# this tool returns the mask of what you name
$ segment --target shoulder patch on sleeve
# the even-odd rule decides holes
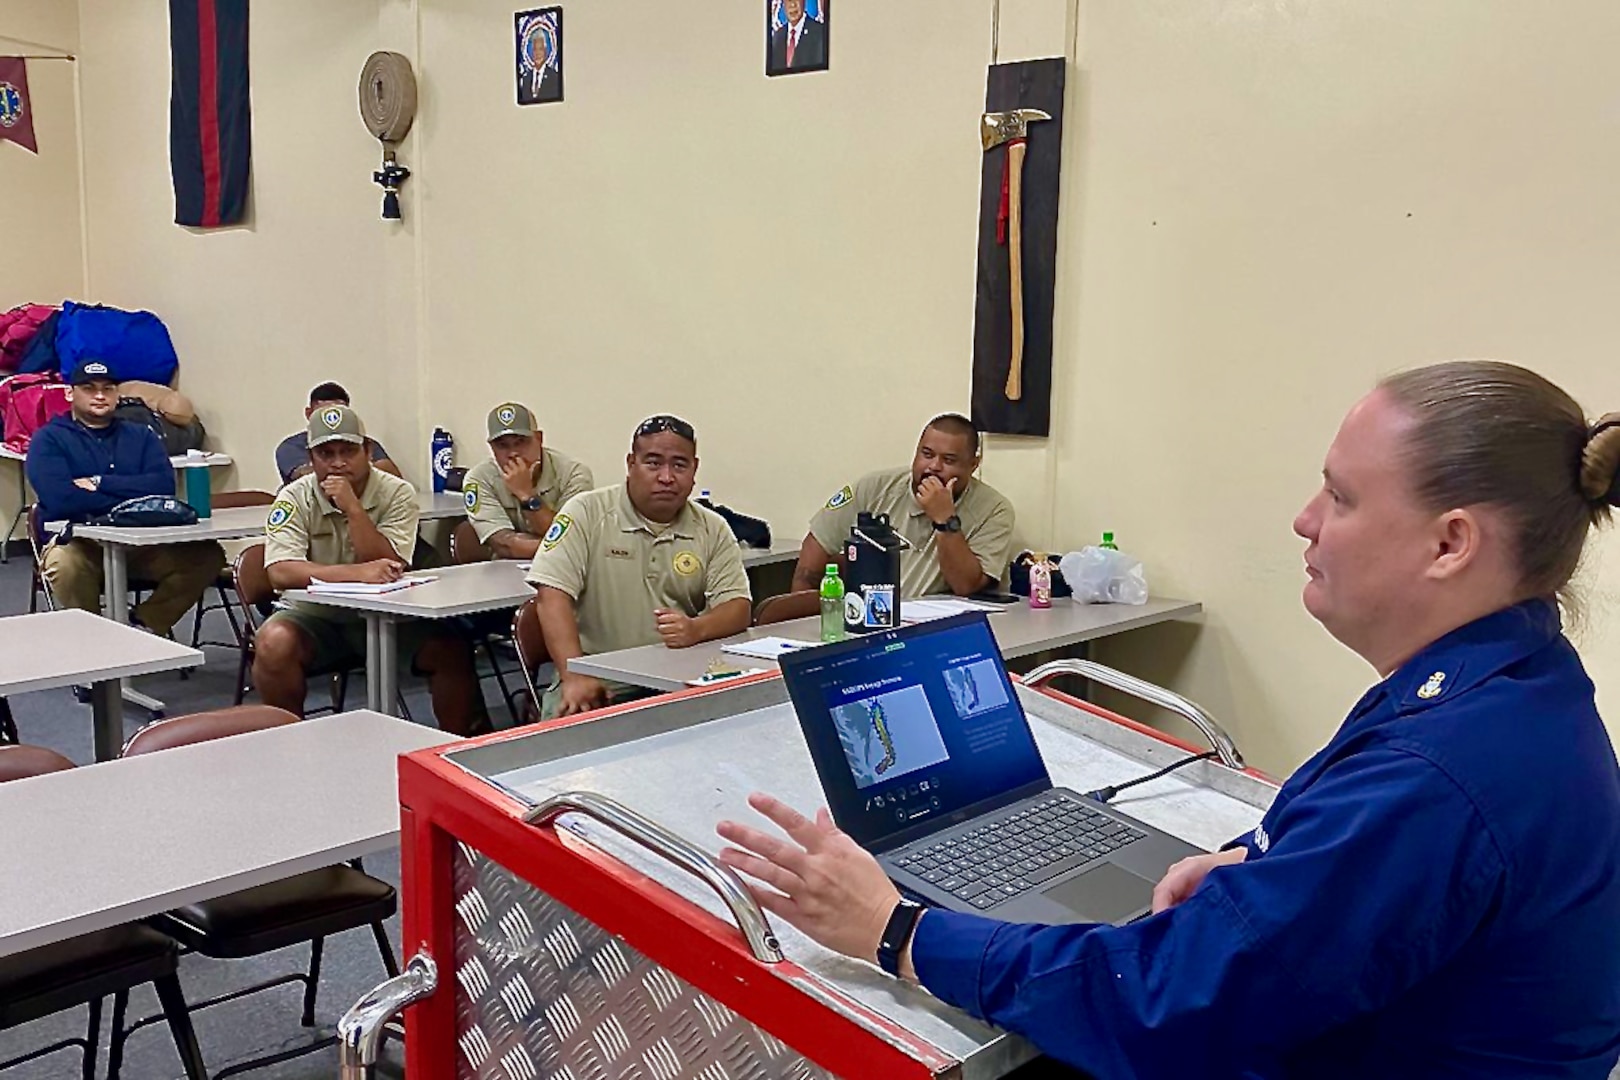
[[[558,544],[573,523],[568,514],[556,514],[542,541],[543,550],[551,550]]]
[[[829,499],[825,505],[826,510],[836,510],[849,503],[853,498],[853,491],[851,486],[845,485]]]
[[[477,481],[463,481],[463,493],[464,501],[467,511],[471,513],[476,513],[480,505],[479,485]]]
[[[295,504],[287,500],[277,500],[272,506],[267,516],[266,523],[267,532],[276,532],[287,526],[296,512]]]

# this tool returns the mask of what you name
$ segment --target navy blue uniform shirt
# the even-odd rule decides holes
[[[938,997],[1032,1040],[1047,1054],[1106,1079],[1201,1077],[1397,1080],[1480,1078],[1606,1080],[1620,1053],[1620,766],[1595,708],[1592,686],[1549,601],[1532,601],[1491,614],[1438,640],[1364,695],[1329,744],[1292,775],[1254,833],[1244,838],[1246,862],[1215,869],[1183,905],[1129,926],[1030,927],[935,910],[922,916],[911,948],[918,977]]]
[[[175,495],[175,474],[161,440],[146,426],[115,418],[106,428],[88,428],[68,414],[55,417],[31,437],[25,467],[28,481],[37,493],[42,522],[67,520],[79,524],[108,511],[127,499],[151,495]],[[98,489],[92,492],[76,486],[74,480],[100,476]]]

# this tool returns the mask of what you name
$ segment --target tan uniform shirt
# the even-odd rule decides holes
[[[496,532],[509,529],[525,535],[533,535],[517,498],[509,489],[497,462],[492,458],[481,461],[469,469],[463,481],[463,494],[467,516],[482,543],[487,543]],[[555,511],[568,499],[596,487],[590,469],[578,461],[544,447],[542,459],[533,466],[532,471],[537,494],[545,506]]]
[[[842,551],[860,512],[887,514],[892,525],[911,545],[901,556],[901,596],[911,598],[951,592],[937,556],[937,535],[932,523],[914,497],[910,466],[866,474],[853,485],[841,488],[810,520],[809,531],[824,550],[835,556]],[[999,580],[1005,573],[1011,553],[1015,514],[1009,499],[976,477],[955,504],[965,538],[988,578]]]
[[[660,607],[677,609],[692,617],[736,598],[752,599],[737,540],[722,517],[708,509],[689,502],[674,522],[665,527],[654,526],[636,512],[622,483],[575,496],[565,503],[543,540],[526,580],[558,589],[575,599],[582,650],[588,655],[661,642],[653,610]]]
[[[265,564],[305,560],[324,565],[343,565],[357,562],[346,516],[324,495],[314,474],[308,474],[287,484],[278,494],[267,516]],[[373,468],[364,491],[359,496],[362,508],[404,563],[409,564],[414,551],[420,511],[415,490],[407,481]]]

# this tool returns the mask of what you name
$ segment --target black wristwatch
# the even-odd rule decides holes
[[[954,514],[943,523],[933,523],[933,528],[937,532],[960,533],[962,528],[961,521],[959,515]]]
[[[900,958],[911,940],[918,919],[925,909],[923,905],[903,897],[896,905],[883,933],[877,952],[877,959],[881,968],[892,976],[899,977]]]
[[[520,501],[519,505],[522,510],[528,512],[536,512],[542,509],[544,504],[541,498],[537,494],[526,499]]]

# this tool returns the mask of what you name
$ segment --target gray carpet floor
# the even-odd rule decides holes
[[[342,1012],[386,976],[372,935],[363,928],[326,941],[315,1031],[300,1027],[302,986],[291,984],[194,1014],[200,1045],[211,1075],[235,1062],[302,1045],[332,1032]],[[90,710],[65,689],[14,696],[11,702],[22,742],[53,748],[82,765],[93,761]],[[183,679],[178,673],[136,679],[137,688],[162,700],[171,716],[231,705],[237,662],[236,649],[205,645],[206,664]],[[248,960],[219,961],[197,956],[182,957],[179,976],[187,1000],[199,1000],[307,966],[308,949],[300,947]],[[183,1074],[166,1026],[161,1023],[141,1029],[128,1042],[121,1075],[128,1080],[166,1080]],[[6,1060],[60,1039],[84,1034],[88,1011],[79,1008],[0,1033],[0,1060]],[[329,1080],[337,1075],[337,1051],[333,1048],[249,1074],[264,1080]],[[0,616],[28,611],[30,572],[29,557],[14,555],[0,569]],[[5,1072],[5,1080],[57,1080],[80,1075],[81,1054],[72,1048]],[[432,723],[425,682],[400,672],[409,711],[417,722]],[[397,849],[366,857],[365,871],[397,885],[400,868]],[[232,636],[224,615],[214,610],[204,617],[203,638],[224,641]],[[132,996],[130,1017],[156,1014],[156,997],[147,986]],[[490,712],[499,727],[509,723],[493,680],[484,681]],[[98,1075],[105,1075],[111,999],[105,1004]],[[402,1075],[399,1049],[392,1042],[381,1075]],[[126,708],[125,735],[133,733],[150,718],[131,706]],[[351,678],[348,707],[364,706],[364,679]],[[311,707],[326,703],[324,686],[312,684]],[[192,622],[189,614],[175,632],[189,642]],[[398,917],[388,927],[400,962]],[[25,822],[6,821],[0,829],[27,827]]]

